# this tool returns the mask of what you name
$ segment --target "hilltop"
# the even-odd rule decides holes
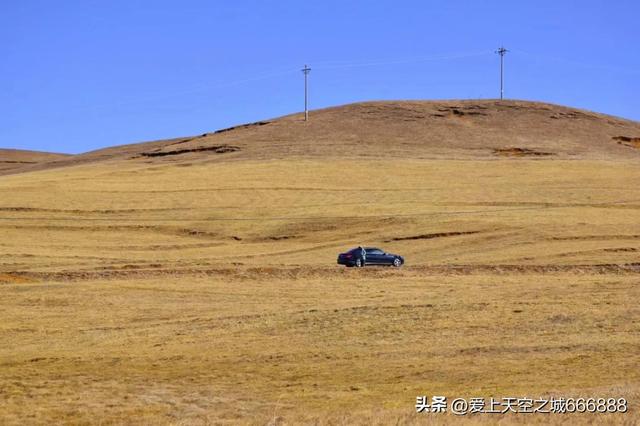
[[[388,101],[362,102],[312,111],[309,122],[304,122],[299,114],[244,124],[194,136],[111,147],[64,158],[53,158],[45,164],[28,165],[19,170],[25,171],[111,160],[137,161],[145,163],[219,161],[242,159],[266,159],[336,157],[446,159],[493,159],[507,157],[526,157],[556,159],[611,159],[640,158],[640,123],[593,112],[545,103],[507,100],[458,100],[454,101]]]

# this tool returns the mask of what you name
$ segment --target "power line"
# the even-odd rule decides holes
[[[531,57],[539,60],[560,62],[577,67],[586,68],[584,69],[603,70],[613,72],[629,74],[640,74],[640,69],[603,65],[597,65],[574,60],[556,56],[552,56],[529,52],[518,49],[513,49],[512,52]]]
[[[320,64],[327,64],[315,68],[318,69],[324,69],[322,70],[362,67],[402,64],[421,62],[444,60],[468,58],[482,56],[491,52],[486,51],[477,52],[457,53],[440,55],[413,57],[408,58],[387,60],[363,62],[352,62],[354,63],[335,61],[330,61],[320,62]]]
[[[85,107],[81,106],[70,108],[74,111],[87,111],[91,110],[115,107],[122,107],[132,105],[158,101],[193,94],[204,93],[207,91],[243,85],[245,84],[287,75],[295,73],[295,68],[290,68],[268,73],[260,74],[256,76],[233,81],[221,82],[214,84],[201,85],[179,91],[169,92],[161,91],[156,94],[143,97],[105,104],[95,105]]]
[[[238,80],[201,85],[172,92],[162,91],[138,98],[121,100],[111,103],[86,106],[79,105],[68,109],[75,111],[88,111],[109,108],[120,108],[126,106],[160,101],[176,97],[249,84],[286,75],[292,75],[297,72],[295,66],[272,72],[267,72]],[[481,51],[452,53],[428,56],[418,56],[392,59],[392,58],[378,60],[373,59],[368,62],[354,62],[335,60],[330,61],[314,62],[314,69],[319,70],[335,70],[362,67],[370,67],[390,65],[396,65],[432,61],[442,61],[482,56],[491,54],[490,50]],[[559,57],[547,56],[515,49],[509,50],[502,46],[494,52],[500,55],[500,99],[504,99],[504,57],[507,52],[535,58],[539,60],[562,62],[571,65],[585,68],[606,70],[612,72],[631,74],[640,74],[640,69],[633,69],[620,67],[590,64]],[[304,74],[305,82],[305,113],[304,120],[308,121],[308,73],[312,70],[307,65],[301,70]],[[38,118],[55,118],[59,115],[55,114],[41,114]]]

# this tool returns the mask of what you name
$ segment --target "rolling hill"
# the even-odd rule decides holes
[[[40,166],[45,163],[53,162],[71,157],[72,155],[45,152],[10,149],[4,149],[0,148],[0,175],[19,172],[24,169]]]
[[[394,101],[364,102],[312,111],[310,121],[305,123],[299,114],[245,124],[200,135],[173,139],[111,147],[73,156],[47,158],[47,163],[24,164],[19,168],[6,168],[4,173],[39,170],[101,161],[122,160],[145,163],[160,162],[188,162],[263,159],[344,157],[357,158],[485,159],[505,157],[523,157],[565,159],[640,159],[640,123],[592,112],[539,102],[484,100],[462,100],[458,101]]]

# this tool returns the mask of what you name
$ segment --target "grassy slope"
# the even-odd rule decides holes
[[[446,159],[368,158],[244,159],[233,152],[226,161],[195,157],[177,162],[136,160],[114,161],[3,177],[0,181],[0,301],[4,314],[0,327],[0,417],[4,423],[31,421],[170,423],[263,422],[280,418],[289,423],[305,420],[337,423],[419,421],[412,413],[415,395],[480,396],[627,396],[637,410],[625,416],[585,417],[582,421],[637,421],[640,328],[638,256],[640,249],[640,168],[636,161],[612,156],[605,159]],[[378,245],[407,256],[407,268],[352,270],[334,266],[336,253],[357,244]]]
[[[1,229],[6,233],[4,262],[16,263],[12,269],[79,270],[136,265],[161,264],[162,270],[194,265],[229,265],[233,260],[249,265],[327,265],[328,258],[332,263],[337,252],[358,243],[381,246],[405,254],[410,264],[581,264],[634,262],[640,231],[638,219],[640,171],[635,163],[579,161],[504,160],[500,161],[336,160],[329,162],[311,160],[262,162],[246,161],[184,167],[165,165],[142,168],[113,164],[90,166],[5,177],[0,185],[3,197]]]
[[[537,158],[559,159],[636,160],[640,157],[640,123],[592,112],[550,104],[522,101],[466,100],[462,101],[393,101],[357,103],[314,111],[309,122],[302,121],[299,114],[244,125],[196,136],[111,147],[94,151],[53,162],[21,168],[19,172],[107,161],[125,161],[135,164],[193,163],[297,158],[313,158],[325,160],[329,158],[493,159],[508,156],[531,156]],[[220,156],[220,149],[226,153]]]
[[[53,153],[23,150],[7,149],[0,148],[0,175],[5,174],[14,173],[33,167],[54,161],[69,159],[71,156],[64,154]]]

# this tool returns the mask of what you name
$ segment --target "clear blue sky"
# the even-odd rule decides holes
[[[309,63],[311,109],[363,100],[417,99],[494,98],[498,96],[498,57],[493,51],[502,44],[512,51],[506,55],[506,97],[553,102],[640,120],[640,1],[603,1],[399,1],[242,1],[134,1],[73,1],[2,0],[0,8],[0,147],[77,153],[106,146],[202,133],[235,124],[288,114],[302,109],[302,65]]]

